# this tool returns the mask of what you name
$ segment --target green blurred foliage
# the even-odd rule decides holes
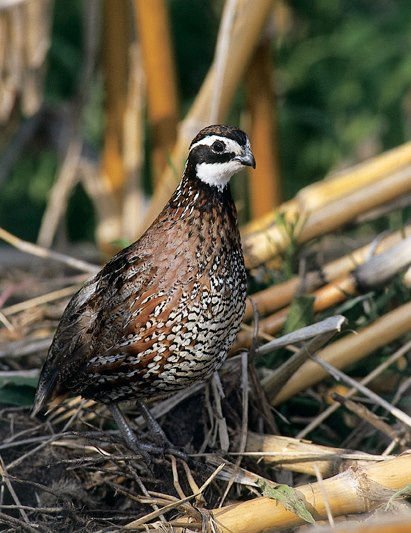
[[[82,44],[82,4],[81,0],[72,0],[69,2],[63,2],[58,0],[55,2],[51,44],[48,56],[48,65],[45,90],[46,94],[46,98],[48,102],[60,103],[66,99],[74,96],[77,88],[78,78],[81,71],[83,57]]]
[[[178,79],[179,93],[183,110],[185,110],[196,95],[212,61],[214,52],[214,47],[219,25],[219,19],[212,7],[212,3],[204,0],[169,0],[171,23]]]
[[[44,149],[41,153],[35,150],[30,150],[17,162],[5,185],[1,186],[0,203],[0,225],[19,236],[32,241],[36,240],[41,219],[46,203],[46,199],[54,178],[57,167],[56,154]]]
[[[22,376],[17,373],[12,376],[0,376],[0,404],[6,404],[20,406],[32,406],[34,397],[35,389],[38,381],[38,377],[30,376]]]
[[[411,101],[409,90],[411,80],[410,31],[411,3],[406,0],[391,2],[387,0],[311,0],[307,2],[287,0],[291,22],[289,30],[275,32],[273,48],[278,105],[279,139],[285,194],[288,199],[301,187],[324,176],[327,172],[404,142],[409,132]],[[169,0],[182,114],[188,109],[199,88],[212,60],[222,2],[199,0]],[[57,165],[56,155],[38,146],[27,149],[2,188],[0,196],[0,224],[24,238],[35,239]],[[45,97],[48,105],[61,106],[76,94],[83,59],[82,38],[82,1],[55,1],[51,49],[49,53]],[[90,102],[84,113],[83,130],[87,145],[97,153],[101,150],[103,123],[102,105],[104,97],[101,72],[94,79]],[[92,207],[82,190],[77,188],[70,201],[67,225],[69,237],[76,240],[91,239],[94,229]],[[235,122],[245,98],[240,87],[229,121]]]
[[[404,142],[409,134],[407,111],[410,102],[411,58],[407,52],[411,44],[411,4],[405,0],[395,2],[358,0],[313,0],[309,2],[291,0],[287,3],[292,13],[292,27],[286,37],[276,41],[277,90],[279,95],[279,111],[280,149],[287,196],[292,196],[300,187],[320,178],[331,169],[348,162],[354,162],[371,152],[384,150]]]

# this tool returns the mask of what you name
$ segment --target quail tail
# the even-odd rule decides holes
[[[48,370],[46,366],[45,366],[40,376],[39,383],[36,391],[33,408],[32,409],[30,415],[33,418],[42,411],[44,410],[48,402],[53,394],[54,394],[58,377],[58,373],[57,369]]]

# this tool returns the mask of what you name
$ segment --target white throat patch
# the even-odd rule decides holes
[[[196,165],[196,172],[198,178],[209,185],[218,187],[217,188],[221,191],[228,183],[232,175],[240,171],[244,166],[238,161],[230,161],[223,163],[206,163],[204,162]]]

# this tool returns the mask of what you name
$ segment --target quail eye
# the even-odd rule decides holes
[[[217,140],[212,145],[212,147],[213,151],[218,152],[223,152],[225,148],[225,146],[224,142]]]

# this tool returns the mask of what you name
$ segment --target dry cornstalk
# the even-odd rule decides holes
[[[373,426],[376,430],[381,432],[387,436],[393,441],[402,446],[406,446],[407,439],[401,437],[400,433],[388,423],[384,421],[382,417],[378,416],[365,405],[361,403],[351,400],[343,396],[336,392],[332,393],[332,399],[337,402],[359,418],[361,420]]]
[[[314,211],[310,211],[309,219],[302,229],[301,240],[305,242],[315,237],[334,230],[349,222],[356,216],[375,207],[386,203],[411,191],[411,165],[408,166],[349,195],[336,202],[329,203],[321,209]]]
[[[255,459],[261,459],[266,463],[281,467],[283,469],[315,476],[316,472],[315,465],[318,469],[323,477],[328,477],[334,475],[350,466],[354,463],[365,464],[371,461],[376,461],[379,457],[356,451],[333,447],[318,445],[311,442],[284,436],[260,434],[249,432],[247,436],[247,441],[246,452],[256,452]]]
[[[0,227],[0,240],[3,240],[18,249],[22,251],[42,258],[54,260],[76,269],[93,274],[98,273],[99,267],[97,266],[61,253],[50,250],[21,239]]]
[[[411,163],[411,141],[397,147],[357,165],[354,166],[349,169],[340,171],[332,174],[322,182],[317,182],[310,185],[301,190],[297,196],[304,204],[308,210],[313,211],[335,199],[338,199],[346,195],[347,193],[372,184],[380,178],[393,174]]]
[[[165,0],[134,0],[136,23],[144,67],[147,91],[147,99],[149,118],[151,128],[153,175],[157,182],[167,163],[169,155],[174,145],[178,118],[178,105],[175,70],[168,16],[167,6]]]
[[[331,344],[319,352],[318,356],[325,361],[340,369],[344,368],[362,359],[379,348],[411,332],[411,301],[384,315],[357,333],[347,336]],[[273,403],[278,404],[311,386],[328,376],[327,372],[321,368],[313,361],[307,361],[294,374],[275,398]],[[270,384],[266,391],[270,397]]]
[[[127,1],[108,0],[104,3],[103,22],[103,53],[106,99],[105,97],[106,117],[105,140],[103,159],[104,174],[109,184],[109,189],[113,195],[113,201],[122,202],[122,188],[124,180],[124,171],[122,159],[123,124],[126,105],[127,84],[128,76],[128,61],[129,31],[127,11]]]
[[[377,255],[372,257],[349,274],[341,277],[312,293],[314,298],[313,307],[314,312],[321,312],[357,294],[382,285],[387,282],[396,274],[411,264],[411,235]],[[259,322],[259,332],[274,335],[280,331],[286,320],[291,307],[285,307]],[[249,345],[252,339],[250,331],[243,331],[238,335],[235,346],[237,349],[242,346]]]
[[[125,173],[125,179],[123,191],[122,220],[122,237],[130,241],[135,238],[135,229],[141,221],[145,202],[142,181],[142,168],[144,161],[144,113],[145,91],[144,74],[138,45],[134,42],[129,46],[129,73],[123,137],[123,161]]]
[[[371,390],[331,364],[323,360],[316,355],[312,355],[311,359],[317,363],[321,367],[331,376],[335,379],[344,383],[355,389],[373,403],[377,406],[381,407],[394,417],[404,425],[407,426],[407,429],[411,428],[411,417],[406,413]]]
[[[366,261],[372,250],[373,254],[381,253],[390,248],[405,238],[411,236],[411,226],[409,225],[382,239],[378,242],[373,242],[353,251],[348,254],[329,263],[322,267],[320,271],[311,272],[304,278],[295,277],[280,284],[275,285],[251,295],[252,300],[256,306],[260,316],[266,315],[280,309],[291,302],[292,298],[296,295],[302,285],[306,291],[311,291],[327,282],[329,283],[345,275]],[[247,305],[244,320],[247,321],[252,319],[253,315],[253,308],[250,301],[247,301]]]
[[[77,183],[78,179],[78,174],[77,172],[80,160],[83,145],[77,132],[72,135],[68,145],[60,168],[56,180],[51,189],[46,209],[43,215],[37,241],[40,246],[48,248],[53,244],[53,239],[57,231],[58,226],[66,210],[71,192]]]
[[[248,96],[248,110],[250,122],[248,129],[254,154],[258,165],[252,175],[252,179],[249,181],[251,208],[253,218],[262,216],[280,204],[281,198],[281,189],[280,170],[276,126],[276,106],[273,75],[274,69],[271,53],[271,38],[265,38],[256,49],[247,71],[246,80],[246,85]]]
[[[45,60],[50,44],[50,31],[52,19],[53,0],[4,1],[0,2],[0,26],[1,30],[0,41],[0,121],[5,123],[9,120],[16,102],[20,103],[24,115],[31,116],[39,110],[43,99],[43,85],[45,70]]]
[[[411,163],[411,141],[395,148],[359,164],[349,168],[330,175],[326,177],[322,180],[314,183],[300,190],[297,196],[299,200],[303,201],[307,210],[312,210],[317,209],[354,191],[364,187],[398,171]],[[251,222],[245,228],[246,233],[260,232],[275,222],[278,210],[274,210],[265,216]],[[295,206],[294,202],[289,204]]]
[[[7,317],[28,309],[47,303],[65,298],[74,295],[78,291],[81,286],[78,284],[70,286],[64,288],[23,301],[2,309],[2,314]]]
[[[394,459],[360,468],[351,468],[344,472],[324,481],[301,486],[296,489],[299,495],[306,500],[306,505],[316,520],[327,518],[326,507],[327,503],[334,517],[342,515],[367,512],[381,505],[383,498],[388,501],[391,491],[398,491],[411,482],[411,454],[405,454]],[[256,533],[267,530],[273,531],[277,528],[288,527],[293,527],[304,523],[302,519],[295,514],[285,509],[281,503],[267,497],[259,497],[245,502],[231,505],[221,509],[213,509],[212,514],[221,532]]]
[[[266,378],[262,382],[263,389],[269,390],[269,394],[265,396],[274,399],[289,380],[308,359],[312,353],[316,353],[318,352],[331,341],[335,333],[330,332],[315,337],[307,343],[306,343],[290,357],[287,359]]]
[[[351,221],[358,215],[410,192],[411,188],[411,165],[401,168],[398,164],[397,171],[389,175],[377,176],[373,175],[375,181],[362,187],[360,178],[351,185],[351,189],[345,189],[345,195],[342,187],[334,186],[341,195],[335,199],[332,194],[328,203],[318,202],[319,206],[313,211],[314,201],[309,194],[308,198],[303,194],[304,190],[294,200],[282,205],[276,213],[283,212],[289,224],[294,226],[294,232],[298,242],[302,243],[335,230]],[[290,237],[285,228],[276,224],[272,214],[247,226],[243,232],[243,240],[247,263],[249,267],[255,266],[282,252],[290,244]],[[335,180],[341,179],[345,185],[347,180],[340,177]],[[407,151],[411,152],[409,144]]]
[[[313,307],[313,312],[319,312],[339,303],[343,301],[347,298],[356,294],[356,285],[353,276],[347,276],[329,284],[313,293],[314,298]],[[259,321],[259,335],[267,334],[274,335],[278,333],[285,323],[291,307],[287,306],[264,319]],[[251,332],[247,330],[243,330],[238,335],[233,349],[236,350],[242,347],[249,346],[253,338]]]
[[[411,266],[405,273],[403,278],[403,282],[406,287],[411,288]]]
[[[376,379],[381,377],[382,373],[386,371],[390,366],[396,363],[410,351],[411,347],[411,341],[406,343],[399,349],[373,369],[372,371],[359,381],[360,384],[367,385]],[[337,411],[340,406],[337,402],[334,402],[323,411],[316,416],[309,424],[298,433],[297,438],[305,438],[311,431],[317,427],[336,411]],[[357,392],[357,388],[353,387],[343,394],[345,398],[350,398]]]
[[[392,513],[387,513],[381,516],[381,513],[376,513],[376,517],[369,518],[360,522],[354,519],[348,523],[344,520],[343,522],[331,525],[328,527],[321,527],[321,529],[316,528],[316,533],[409,533],[411,529],[411,513],[405,511],[405,510],[398,515],[396,512]]]
[[[51,39],[51,31],[53,2],[49,0],[28,0],[23,7],[25,14],[25,22],[23,32],[23,45],[21,52],[24,58],[24,67],[21,90],[22,92],[22,107],[24,115],[31,115],[39,109],[43,99],[43,82],[46,70],[45,66],[45,62]]]
[[[123,145],[124,125],[127,101],[128,77],[128,56],[130,40],[128,9],[128,3],[124,0],[108,0],[103,3],[103,48],[102,52],[103,58],[105,93],[105,118],[104,147],[102,157],[102,177],[104,193],[110,196],[111,200],[106,206],[110,211],[105,214],[106,223],[102,220],[97,229],[97,237],[102,250],[110,255],[114,252],[110,243],[121,236],[122,205],[126,175],[123,158]]]
[[[264,316],[277,310],[290,303],[293,298],[297,293],[302,282],[301,277],[296,276],[288,280],[277,285],[271,286],[256,293],[250,295],[246,303],[246,308],[244,316],[244,321],[250,321],[253,317],[254,311],[252,303],[254,303],[258,312],[259,316]],[[317,281],[321,284],[320,280]]]
[[[273,5],[271,0],[241,0],[239,4],[238,15],[235,21],[231,41],[236,45],[231,47],[230,60],[227,64],[220,97],[218,121],[222,120],[227,113],[236,89],[260,36]],[[146,228],[155,218],[172,193],[179,178],[188,146],[192,138],[200,129],[208,124],[209,111],[212,98],[214,94],[215,65],[213,63],[189,112],[179,128],[177,140],[171,155],[172,164],[166,168],[157,187],[142,230]]]
[[[143,156],[144,129],[142,124],[144,112],[144,81],[138,45],[131,35],[129,3],[124,0],[107,0],[103,5],[103,28],[104,32],[103,45],[103,59],[105,86],[105,117],[104,148],[102,158],[102,179],[97,180],[92,172],[84,172],[84,183],[95,204],[99,220],[97,228],[97,239],[103,251],[109,255],[118,250],[112,241],[124,238],[130,241],[134,240],[136,228],[141,222],[144,198],[140,178]]]

